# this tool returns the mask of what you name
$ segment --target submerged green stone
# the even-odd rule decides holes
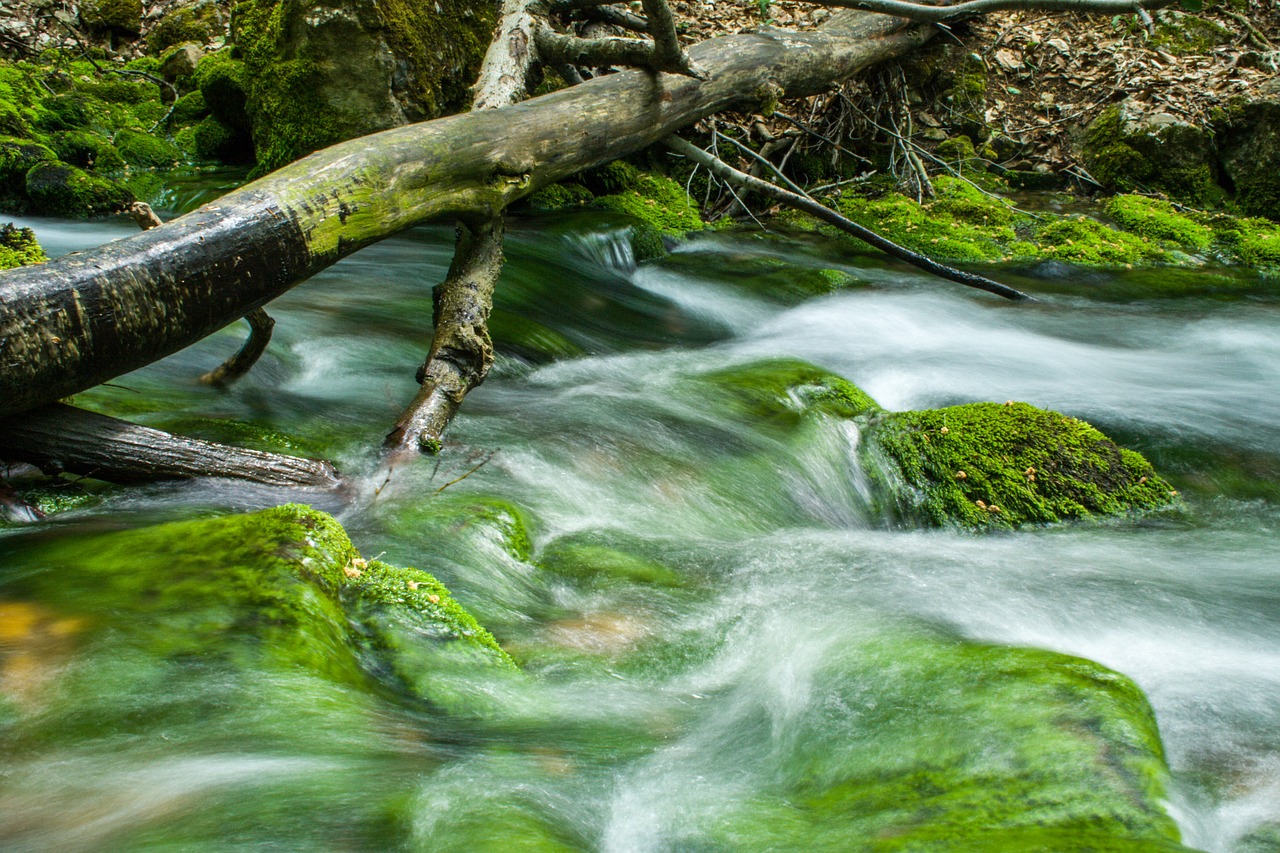
[[[1140,689],[1129,679],[1092,661],[1048,651],[987,645],[885,630],[867,641],[834,649],[807,682],[808,703],[798,718],[789,719],[786,740],[771,738],[768,712],[747,710],[735,728],[741,743],[759,740],[768,788],[706,819],[707,826],[683,840],[680,849],[928,851],[1180,851],[1179,831],[1162,806],[1169,774],[1152,710]]]
[[[867,453],[887,483],[894,511],[899,517],[975,528],[1004,527],[1119,514],[1128,511],[1168,507],[1174,503],[1175,492],[1139,453],[1121,448],[1086,422],[1021,403],[977,403],[941,409],[890,414],[872,425]]]
[[[772,359],[729,368],[701,375],[698,382],[708,384],[724,405],[735,414],[787,425],[797,422],[806,414],[819,414],[847,418],[879,411],[880,407],[873,399],[854,384],[828,371],[803,361],[792,359]]]

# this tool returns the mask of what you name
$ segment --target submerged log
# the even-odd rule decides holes
[[[275,486],[333,489],[340,484],[336,470],[325,462],[246,449],[175,435],[63,404],[52,404],[0,422],[0,458],[31,463],[47,473],[68,472],[114,482],[125,483],[200,477],[222,477]]]
[[[929,39],[933,29],[888,16],[844,11],[817,31],[795,32],[768,29],[710,40],[690,48],[689,55],[708,79],[635,71],[618,73],[502,109],[479,111],[399,128],[337,145],[301,160],[170,223],[93,250],[0,274],[0,418],[43,406],[174,353],[242,317],[345,256],[415,224],[444,217],[473,220],[491,217],[517,198],[590,167],[624,156],[723,108],[824,91],[870,65],[902,54]]]

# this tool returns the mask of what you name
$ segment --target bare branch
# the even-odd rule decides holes
[[[570,36],[554,32],[548,26],[540,26],[536,32],[536,46],[539,53],[546,61],[582,66],[624,66],[650,68],[653,60],[653,44],[646,40],[612,37],[588,39]]]
[[[419,373],[420,391],[396,421],[384,444],[384,450],[395,457],[410,452],[415,448],[434,455],[439,452],[444,431],[458,410],[466,393],[483,382],[493,362],[493,348],[487,327],[494,289],[503,261],[502,251],[503,223],[498,215],[474,227],[459,223],[457,244],[451,268],[444,282],[434,289],[435,330],[429,355]]]
[[[717,176],[768,195],[779,201],[816,217],[854,236],[896,258],[940,277],[995,294],[1011,300],[1031,299],[1027,294],[984,277],[949,267],[903,247],[850,220],[833,210],[812,200],[735,169],[707,152],[672,134],[663,140],[670,149],[705,167]]]
[[[538,59],[534,35],[540,24],[531,11],[537,0],[505,0],[495,37],[490,44],[473,88],[474,94],[473,109],[492,109],[511,105],[523,99],[527,92],[529,72]]]
[[[654,58],[652,67],[656,70],[685,75],[705,80],[705,74],[695,66],[687,54],[679,44],[674,19],[666,0],[641,0],[649,25],[649,31],[654,39]]]
[[[1017,10],[1066,12],[1081,14],[1114,14],[1137,13],[1145,9],[1160,8],[1171,4],[1176,0],[970,0],[952,5],[935,6],[897,0],[820,0],[820,5],[852,9],[892,15],[925,23],[942,23],[989,12]]]
[[[635,32],[646,34],[650,32],[649,23],[643,18],[630,12],[611,6],[600,5],[586,8],[580,11],[588,18]]]

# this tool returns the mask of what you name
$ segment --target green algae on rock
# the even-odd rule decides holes
[[[1095,662],[1049,651],[979,644],[897,630],[834,649],[809,680],[810,700],[804,717],[787,721],[791,734],[783,743],[770,736],[769,712],[747,707],[735,731],[741,739],[758,739],[769,783],[765,789],[707,818],[681,842],[689,849],[935,851],[1184,851],[1177,826],[1163,808],[1169,773],[1150,704],[1133,681]]]
[[[1023,403],[976,403],[940,409],[888,414],[872,425],[867,457],[887,481],[897,516],[940,525],[956,524],[976,529],[1001,528],[1117,514],[1132,510],[1158,509],[1172,505],[1176,494],[1139,453],[1121,448],[1085,422]]]
[[[113,181],[89,174],[73,166],[58,162],[43,162],[33,167],[26,175],[26,191],[35,212],[81,219],[118,212],[135,199],[132,192]]]

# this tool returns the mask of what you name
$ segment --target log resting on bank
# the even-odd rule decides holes
[[[714,112],[770,98],[778,89],[795,96],[822,92],[872,64],[904,54],[928,39],[933,30],[898,18],[842,11],[816,31],[798,32],[771,29],[708,40],[689,49],[689,56],[709,79],[635,71],[617,73],[499,110],[480,111],[403,127],[343,143],[304,158],[187,215],[132,237],[46,263],[0,274],[0,419],[45,405],[167,356],[235,321],[356,250],[422,222],[444,218],[485,222],[514,200],[541,187],[638,150]]]
[[[262,452],[178,436],[62,404],[53,404],[0,423],[0,458],[31,463],[47,473],[67,471],[109,481],[124,483],[202,477],[223,477],[274,486],[332,489],[341,485],[336,471],[326,462]]]

